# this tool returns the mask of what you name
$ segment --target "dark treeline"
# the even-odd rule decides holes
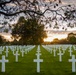
[[[56,38],[51,42],[44,42],[44,41],[40,43],[39,41],[39,43],[35,43],[35,42],[31,44],[37,44],[35,45],[40,44],[46,44],[44,45],[49,44],[76,44],[76,34],[72,33],[69,33],[67,38],[66,39],[62,39],[60,40],[57,38]],[[16,38],[14,41],[10,42],[3,38],[5,37],[1,36],[0,37],[0,45],[30,45],[31,43],[31,41],[28,42],[30,43],[27,42],[23,44],[21,40],[17,41]],[[36,41],[35,39],[34,41]],[[38,41],[37,40],[37,42],[38,42]]]
[[[66,39],[62,39],[60,40],[57,38],[56,38],[51,42],[47,42],[43,44],[76,44],[76,34],[72,33],[69,33],[67,38]]]

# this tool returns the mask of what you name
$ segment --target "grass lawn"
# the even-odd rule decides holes
[[[41,53],[42,54],[40,58],[44,60],[43,61],[40,65],[41,69],[41,72],[39,73],[36,72],[36,67],[37,63],[32,61],[35,59],[36,59],[36,55],[34,54],[36,54],[37,46],[27,54],[26,53],[24,57],[21,57],[21,54],[19,57],[19,62],[15,62],[15,57],[12,53],[10,49],[9,56],[8,58],[5,58],[9,60],[8,64],[7,62],[6,65],[6,72],[4,73],[1,72],[1,62],[0,65],[0,75],[76,75],[76,73],[72,73],[71,67],[72,63],[67,61],[69,60],[68,59],[72,58],[69,56],[68,48],[62,58],[62,62],[59,62],[59,58],[58,54],[55,58],[52,52],[52,54],[51,54],[41,46],[40,45]],[[76,51],[74,51],[73,54],[76,54]],[[2,55],[0,55],[0,59],[1,59]],[[3,51],[3,55],[5,54]]]

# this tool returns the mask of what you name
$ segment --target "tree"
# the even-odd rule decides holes
[[[75,38],[76,34],[72,33],[69,33],[67,39],[69,42],[69,43],[74,44],[76,44],[76,36]]]
[[[5,42],[3,41],[4,39],[3,40],[4,37],[0,35],[0,45],[1,45]]]
[[[8,22],[6,20],[10,18],[10,22],[11,21],[21,14],[22,13],[27,17],[25,18],[30,18],[36,16],[34,17],[39,17],[40,16],[45,17],[48,21],[52,21],[57,20],[57,16],[61,18],[59,19],[63,21],[71,20],[75,20],[76,18],[75,14],[76,16],[76,9],[75,11],[76,6],[74,5],[59,6],[59,4],[62,4],[62,0],[0,0],[0,16],[4,15],[2,16],[5,18],[1,21],[4,21],[6,23]],[[51,15],[52,14],[53,15],[47,18],[45,16],[46,12],[48,14],[49,11]],[[44,10],[41,9],[44,8]],[[4,24],[3,22],[2,24]]]
[[[43,40],[46,36],[46,32],[44,30],[44,25],[43,25],[39,23],[38,24],[38,20],[34,18],[35,19],[31,19],[25,20],[24,17],[20,17],[17,24],[13,25],[12,34],[15,38],[21,37],[20,38],[19,42],[21,42],[23,44],[39,44],[43,43]]]
[[[4,29],[4,32],[8,33],[8,29]]]
[[[52,41],[54,44],[58,44],[59,43],[59,39],[57,38],[56,38]]]
[[[43,18],[47,19],[46,20],[45,22],[50,24],[51,21],[58,21],[58,19],[63,22],[63,21],[67,21],[70,20],[74,22],[74,21],[76,18],[75,14],[76,16],[75,5],[68,5],[64,6],[60,6],[58,5],[62,3],[62,1],[60,0],[47,0],[49,1],[45,0],[0,0],[0,16],[2,16],[3,14],[4,18],[0,23],[3,24],[5,24],[2,22],[8,23],[7,20],[8,19],[10,19],[10,21],[14,20],[19,16],[21,15],[19,14],[24,14],[27,20],[27,17],[29,19],[30,18],[37,17],[41,19],[41,22],[45,20]],[[46,17],[46,12],[48,14],[52,14],[52,17],[51,15],[48,17]],[[58,26],[56,27],[57,26],[52,26],[58,28]],[[44,8],[44,10],[41,9]]]
[[[29,15],[30,14],[31,15],[31,13],[38,14],[38,15],[42,15],[42,13],[40,12],[42,10],[40,9],[41,7],[39,6],[48,7],[48,4],[46,3],[46,0],[0,0],[0,8],[1,10],[0,10],[0,14],[6,15],[5,16],[12,16],[20,13],[24,13]],[[52,6],[54,6],[54,8],[59,5],[57,3],[52,5]],[[51,1],[51,0],[49,0],[49,3],[52,4],[53,2],[57,0]],[[61,3],[61,0],[58,0],[58,3]],[[31,12],[31,13],[30,13]]]

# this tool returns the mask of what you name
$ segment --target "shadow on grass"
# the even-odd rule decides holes
[[[0,71],[0,75],[10,75],[8,73],[4,72],[5,73],[1,72]]]

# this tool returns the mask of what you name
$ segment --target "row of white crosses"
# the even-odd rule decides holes
[[[41,54],[40,54],[40,46],[39,45],[37,50],[37,54],[36,55],[37,55],[37,59],[34,60],[34,62],[37,62],[37,72],[40,72],[40,62],[43,62],[43,60],[42,59],[40,59],[40,56]],[[75,55],[73,55],[71,54],[72,51],[71,51],[71,47],[70,47],[70,50],[69,50],[70,54],[72,56],[72,59],[69,59],[69,62],[72,62],[72,72],[75,72],[75,62],[76,62]],[[5,56],[2,56],[2,60],[0,60],[1,63],[2,63],[2,72],[5,72],[5,63],[9,61],[5,59]],[[62,61],[62,55],[63,55],[63,53],[61,53],[61,51],[59,50],[58,56],[59,55],[59,61],[61,62]],[[14,54],[16,56],[16,62],[18,62],[18,56],[21,54],[18,54],[18,51],[16,51],[16,54]],[[7,52],[6,55],[7,56],[8,50],[6,51]],[[60,49],[60,48],[59,48]]]
[[[6,53],[6,57],[8,57],[8,53],[9,53],[8,49],[12,49],[11,50],[13,53],[14,54],[16,50],[18,51],[23,49],[24,47],[25,51],[29,52],[31,49],[35,47],[35,45],[28,45],[26,46],[4,46],[2,47],[1,45],[0,50],[0,54],[2,54],[2,51],[6,50],[5,53]]]
[[[19,48],[16,52],[16,54],[14,54],[16,57],[15,61],[18,62],[18,56],[20,56],[19,52],[18,54],[19,50]],[[20,50],[21,54],[22,52],[22,57],[24,57],[24,53],[25,53],[24,49]],[[32,50],[35,46],[30,47],[28,50],[27,48],[28,51]]]
[[[49,50],[49,53],[51,50],[51,55],[53,51],[54,57],[56,56],[57,48],[59,51],[60,54],[61,52],[60,53],[61,49],[62,49],[63,53],[62,51],[63,55],[68,47],[69,47],[69,52],[71,57],[72,55],[72,51],[73,53],[72,49],[72,45],[66,45],[68,46],[62,45],[64,46],[61,45],[57,46],[59,45],[55,46],[57,45],[54,46],[54,45],[50,47],[48,46],[43,45],[44,48]],[[64,48],[62,48],[62,47],[63,47]]]
[[[43,59],[40,59],[41,52],[40,54],[41,50],[40,52],[40,45],[38,45],[36,56],[37,56],[37,59],[34,59],[34,62],[37,62],[37,72],[40,73],[40,62],[43,62]]]
[[[2,63],[1,72],[5,72],[5,63],[9,61],[10,60],[6,60],[5,57],[5,55],[2,55],[2,60],[1,58],[0,63]],[[15,61],[18,62],[18,56],[21,55],[17,52],[20,50],[17,50],[16,53],[13,53],[16,57]],[[6,48],[6,52],[5,50],[6,54],[6,57],[8,57],[8,51],[9,53],[8,48],[7,46]],[[30,49],[31,50],[36,46],[31,46]],[[24,55],[23,54],[23,50],[21,51],[22,53],[22,58]],[[29,49],[28,48],[28,50],[29,50]],[[3,51],[3,50],[2,49],[2,51]],[[1,52],[1,54],[2,54],[2,53]]]
[[[71,58],[72,56],[72,59],[69,59],[69,62],[72,62],[72,72],[76,72],[76,68],[75,64],[76,62],[75,55],[72,55],[72,51],[73,53],[72,49],[73,46],[74,48],[75,50],[75,47],[74,46],[70,45],[69,46],[69,51],[68,51],[70,55]],[[62,53],[60,49],[60,46],[59,49],[59,54],[58,52],[59,58],[60,63],[62,60],[62,56],[65,52]],[[56,51],[55,46],[53,52],[54,50],[54,56],[56,56]],[[44,46],[44,45],[42,46],[46,49],[48,49],[48,46]],[[68,46],[67,45],[67,47],[68,47]]]

